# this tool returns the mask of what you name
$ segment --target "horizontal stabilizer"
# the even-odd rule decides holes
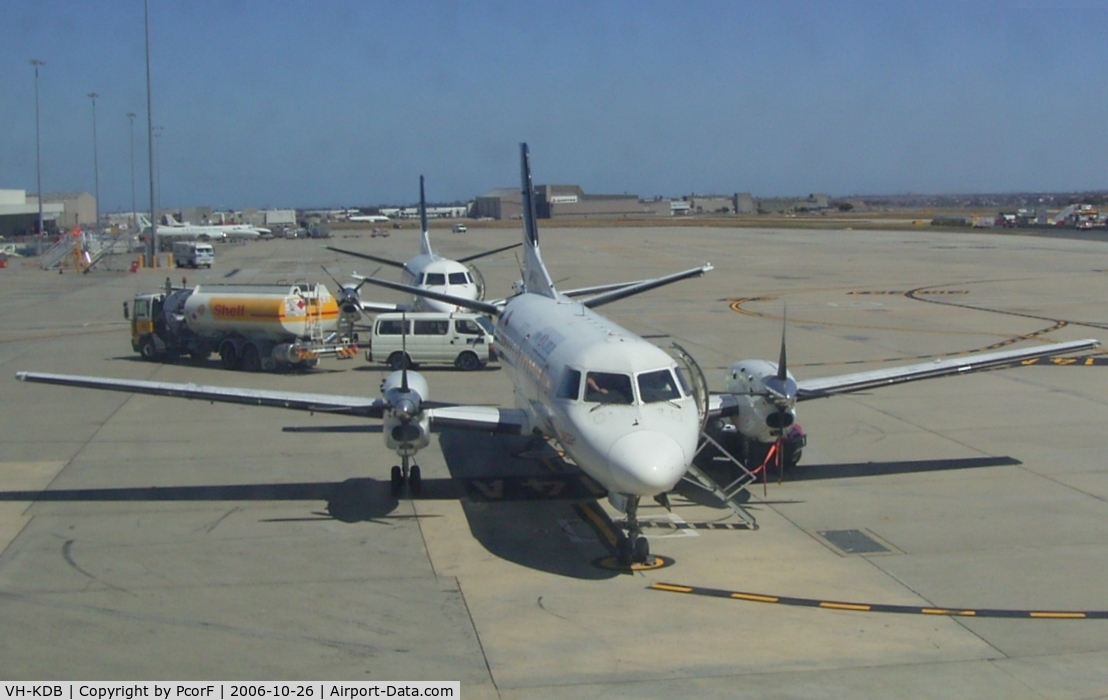
[[[602,293],[581,302],[585,307],[594,308],[682,280],[703,275],[713,269],[712,265],[706,264],[703,266],[687,270],[662,277],[643,281]]]
[[[497,305],[487,302],[463,298],[422,288],[389,281],[373,277],[367,277],[354,274],[354,278],[370,284],[427,298],[455,305],[464,308],[468,308],[488,315],[499,315],[502,309]]]
[[[382,264],[403,269],[406,268],[406,263],[387,258],[364,253],[347,250],[331,246],[323,246],[328,250],[356,257],[373,261]]]
[[[522,246],[522,243],[514,243],[514,244],[490,250],[484,252],[463,257],[456,260],[460,263],[465,263],[492,255],[498,253]]]

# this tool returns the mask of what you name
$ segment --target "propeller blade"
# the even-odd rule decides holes
[[[787,304],[783,312],[783,319],[782,334],[777,377],[783,384],[787,378],[786,338],[787,318]]]

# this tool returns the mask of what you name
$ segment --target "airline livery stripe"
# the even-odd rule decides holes
[[[1029,610],[942,608],[884,604],[873,604],[790,597],[781,597],[755,593],[699,587],[668,583],[653,583],[648,588],[652,590],[756,602],[769,603],[800,607],[809,607],[827,610],[897,614],[918,614],[954,617],[1070,620],[1087,619],[1108,619],[1108,610],[1092,611],[1039,611]]]

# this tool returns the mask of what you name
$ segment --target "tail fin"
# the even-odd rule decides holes
[[[526,143],[521,143],[520,149],[521,157],[521,183],[522,213],[524,222],[523,261],[523,279],[526,292],[557,298],[552,280],[542,261],[539,246],[533,188],[529,160],[529,150]]]
[[[426,209],[426,205],[424,189],[424,176],[420,175],[420,202],[419,207],[421,231],[421,253],[429,256],[433,255],[430,244],[428,223]]]

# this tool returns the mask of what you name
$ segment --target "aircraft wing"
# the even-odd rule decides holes
[[[650,290],[692,277],[700,276],[714,268],[709,263],[705,265],[669,275],[632,284],[599,294],[581,302],[585,307],[594,308]]]
[[[347,250],[331,246],[324,246],[325,249],[344,254],[369,260],[394,267],[402,269],[406,267],[405,263],[391,259],[364,253]]]
[[[527,423],[526,413],[519,409],[510,409],[487,406],[447,406],[428,409],[432,424],[440,428],[451,428],[513,434],[520,434]]]
[[[501,252],[522,246],[521,242],[506,246],[471,255],[457,259],[456,261],[463,264],[468,262],[474,260],[489,256]]]
[[[200,385],[189,383],[174,383],[74,375],[28,372],[17,372],[16,378],[23,381],[106,390],[202,400],[206,401],[271,407],[305,411],[378,418],[382,418],[385,405],[382,399],[321,394]]]
[[[367,301],[360,301],[360,310],[370,312],[391,312],[410,311],[410,304],[401,304]]]
[[[1093,338],[1032,347],[937,360],[899,367],[798,381],[797,401],[801,401],[913,381],[973,372],[1010,365],[1018,362],[1098,347],[1101,343]]]

